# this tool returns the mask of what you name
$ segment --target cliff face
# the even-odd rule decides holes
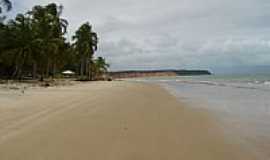
[[[115,79],[116,78],[131,78],[148,77],[152,77],[169,76],[186,76],[203,75],[211,75],[211,73],[209,71],[205,70],[153,70],[149,71],[145,70],[147,71],[127,71],[111,72],[109,73],[111,77]]]

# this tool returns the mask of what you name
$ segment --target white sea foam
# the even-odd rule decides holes
[[[269,85],[270,85],[270,81],[266,81],[262,84]]]

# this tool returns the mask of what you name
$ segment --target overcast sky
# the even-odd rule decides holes
[[[82,23],[88,21],[92,24],[100,39],[99,50],[96,56],[104,56],[109,62],[113,70],[134,69],[159,69],[163,68],[192,69],[205,69],[218,70],[218,68],[223,68],[236,69],[242,66],[251,66],[270,65],[270,0],[55,0],[56,3],[64,5],[65,9],[63,14],[70,22],[69,36],[73,34],[74,30]],[[29,9],[36,4],[46,4],[52,1],[42,0],[13,0],[14,6],[13,12],[21,12]]]

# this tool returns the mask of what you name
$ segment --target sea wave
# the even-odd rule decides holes
[[[192,84],[205,85],[214,86],[225,87],[229,87],[245,89],[254,89],[270,91],[270,81],[254,81],[246,83],[247,82],[229,82],[225,82],[207,81],[198,81],[188,80],[190,81],[184,80],[179,80],[176,82],[183,83]]]
[[[264,84],[266,85],[270,85],[270,81],[265,81]]]
[[[166,79],[142,79],[137,79],[132,81],[143,82],[148,82],[167,83],[181,83],[199,85],[217,86],[220,87],[229,87],[243,89],[252,89],[252,90],[256,89],[266,91],[270,91],[270,80],[262,80],[252,79],[246,80],[248,79],[243,80],[221,79],[223,80],[217,79],[205,80],[191,79],[187,79],[180,77],[176,77],[178,78]]]

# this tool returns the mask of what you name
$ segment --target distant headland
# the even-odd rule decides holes
[[[209,71],[207,70],[128,70],[126,71],[121,71],[109,72],[109,75],[113,78],[131,78],[146,77],[150,77],[167,76],[192,76],[205,75],[209,75],[213,74]]]

